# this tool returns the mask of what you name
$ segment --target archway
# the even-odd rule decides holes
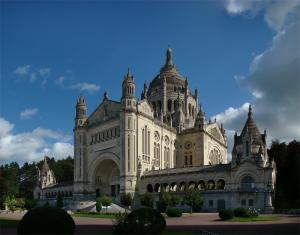
[[[93,180],[95,187],[95,191],[97,196],[108,195],[114,197],[119,195],[120,187],[120,171],[118,165],[111,159],[104,159],[96,166],[95,167],[95,168]]]

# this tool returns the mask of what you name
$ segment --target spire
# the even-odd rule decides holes
[[[172,50],[169,46],[166,53],[166,66],[172,66],[173,65]]]
[[[126,76],[124,77],[124,81],[129,80],[133,80],[133,76],[129,67],[128,66],[128,70]]]
[[[108,100],[108,92],[106,91],[105,90],[103,100]]]
[[[249,108],[248,115],[249,118],[252,117],[252,108],[251,104],[249,104]]]
[[[85,101],[81,93],[77,101],[77,104],[85,104]]]

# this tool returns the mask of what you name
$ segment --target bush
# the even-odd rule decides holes
[[[99,212],[100,212],[102,208],[101,200],[102,199],[98,197],[97,199],[96,197],[96,211]]]
[[[29,211],[25,214],[21,220],[18,225],[18,234],[73,234],[75,229],[75,224],[71,216],[65,211],[57,207],[47,206],[37,207]]]
[[[245,208],[235,208],[234,211],[234,216],[237,217],[246,217],[247,211]]]
[[[142,206],[145,206],[153,208],[153,197],[150,193],[146,192],[146,193],[140,196],[140,201]]]
[[[157,201],[156,203],[156,207],[159,212],[162,213],[166,212],[167,205],[163,202],[161,201]]]
[[[5,199],[5,203],[7,206],[9,210],[14,211],[16,210],[16,206],[17,202],[16,198],[13,196],[7,196]]]
[[[257,210],[249,208],[250,209],[242,208],[238,208],[234,209],[234,216],[237,217],[247,218],[252,217],[257,217],[259,214]]]
[[[182,211],[179,209],[170,207],[170,208],[167,209],[167,213],[166,211],[168,217],[181,217],[182,215]]]
[[[223,209],[219,210],[219,217],[223,220],[228,220],[232,218],[233,218],[234,215],[233,210],[229,209]]]
[[[105,210],[107,214],[107,207],[111,205],[112,203],[112,198],[108,196],[104,196],[100,198],[100,200],[103,207],[104,205],[106,207]]]
[[[115,230],[116,233],[139,234],[158,234],[162,232],[165,228],[166,226],[166,222],[164,218],[158,211],[151,208],[142,208],[135,210],[126,216],[124,220],[120,220],[120,222],[116,225]]]
[[[201,207],[203,203],[203,200],[201,195],[200,192],[194,189],[188,189],[185,193],[183,200],[186,205],[190,206],[190,213],[194,212],[193,211],[193,207],[194,209],[197,205],[197,207]]]
[[[30,210],[34,208],[35,206],[36,208],[37,202],[35,199],[25,199],[25,204],[24,205],[25,209]]]
[[[121,193],[120,201],[123,206],[125,206],[125,210],[131,205],[132,201],[132,197],[130,193],[123,193],[122,195]]]

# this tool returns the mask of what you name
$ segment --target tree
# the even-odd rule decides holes
[[[101,199],[99,196],[97,199],[96,197],[96,211],[99,212],[100,212],[102,208]]]
[[[202,197],[201,196],[200,192],[194,189],[189,189],[186,191],[185,192],[183,200],[186,205],[190,206],[190,213],[194,212],[193,211],[193,208],[197,206],[202,205],[203,201]]]
[[[35,206],[36,208],[37,202],[35,199],[25,199],[25,204],[24,205],[25,209],[30,210],[34,208]]]
[[[149,193],[147,192],[145,193],[141,195],[140,194],[140,199],[141,205],[153,208],[153,200],[154,202],[153,196]]]
[[[276,179],[275,200],[274,205],[276,209],[281,209],[300,208],[300,171],[299,173],[300,165],[300,141],[294,140],[287,144],[284,142],[280,142],[276,140],[272,142],[272,143],[268,153],[270,160],[274,160],[276,164],[277,172]]]
[[[101,196],[101,204],[106,207],[106,214],[107,212],[107,207],[111,205],[112,201],[111,197],[107,196],[103,196],[102,198]]]
[[[124,193],[122,194],[121,195],[120,200],[122,205],[125,207],[125,212],[127,212],[127,209],[130,205],[131,207],[132,201],[132,197],[130,193]]]
[[[58,194],[57,196],[56,205],[58,208],[62,208],[64,206],[63,202],[63,198],[61,194]]]

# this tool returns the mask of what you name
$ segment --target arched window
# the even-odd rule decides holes
[[[221,179],[219,181],[218,179],[217,185],[217,189],[223,189],[221,190],[225,189],[225,181]]]
[[[130,147],[131,149],[130,142],[130,135],[128,135],[128,160],[127,158],[128,164],[128,171],[130,171],[130,163],[131,165],[130,160],[131,156],[130,155]]]
[[[172,111],[172,100],[170,98],[168,101],[168,111]]]
[[[201,180],[202,181],[199,181],[198,185],[198,189],[201,190],[205,190],[205,182]]]
[[[215,189],[215,182],[213,180],[209,180],[207,184],[208,190],[212,190]]]
[[[160,185],[161,184],[157,183],[155,185],[154,191],[156,192],[160,192]]]
[[[147,192],[153,192],[153,188],[152,184],[148,184],[147,187]]]
[[[242,180],[241,185],[242,189],[251,189],[255,188],[255,186],[254,179],[250,176],[245,176]]]
[[[209,160],[210,164],[215,165],[213,164],[218,164],[222,163],[222,157],[220,152],[217,148],[213,148],[210,152],[209,156]]]
[[[249,156],[249,149],[250,151],[249,141],[246,141],[246,156]]]
[[[181,182],[179,187],[180,191],[185,191],[186,187],[186,183],[185,182]]]

